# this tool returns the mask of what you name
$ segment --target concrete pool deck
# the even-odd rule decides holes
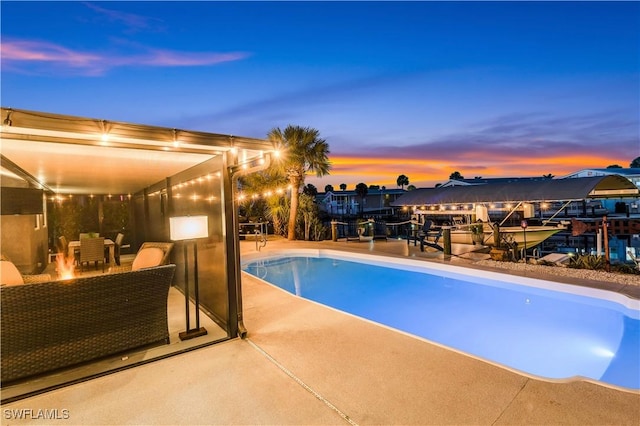
[[[636,425],[640,423],[640,393],[622,391],[583,381],[556,383],[531,378],[299,298],[243,274],[244,322],[248,330],[247,340],[236,339],[4,405],[2,424],[363,424],[471,424],[475,425],[550,424]],[[366,243],[323,242],[314,243],[277,240],[269,242],[261,251],[291,248],[322,248],[417,258],[472,266],[470,261],[457,257],[445,261],[439,253],[425,252],[397,241]],[[57,410],[59,419],[38,420],[38,410]],[[242,241],[242,253],[255,251],[254,241]],[[31,409],[31,420],[15,420],[16,414],[28,413]]]

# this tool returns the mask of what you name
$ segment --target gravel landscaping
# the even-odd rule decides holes
[[[584,269],[576,269],[567,267],[539,265],[511,262],[503,262],[491,260],[482,260],[474,263],[482,266],[505,269],[513,271],[527,271],[544,274],[550,274],[581,279],[597,280],[606,282],[640,286],[640,275],[634,274],[611,273],[603,271]]]

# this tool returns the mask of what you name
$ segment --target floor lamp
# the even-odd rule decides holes
[[[185,285],[185,291],[186,331],[178,333],[181,340],[186,340],[208,334],[204,327],[200,327],[198,268],[197,251],[197,238],[208,238],[208,216],[183,216],[183,217],[170,217],[170,238],[174,241],[184,241],[183,251],[184,255]],[[196,324],[194,329],[190,328],[190,291],[188,271],[188,242],[193,242],[194,262],[194,286],[195,318]]]

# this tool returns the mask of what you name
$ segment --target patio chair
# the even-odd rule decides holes
[[[442,228],[435,230],[432,228],[433,222],[430,220],[426,220],[422,228],[418,233],[417,237],[420,243],[420,251],[424,252],[425,245],[436,249],[440,251],[444,250],[438,243],[439,239],[442,235]],[[428,241],[429,236],[433,238],[433,242]]]
[[[159,242],[144,242],[138,251],[131,265],[119,266],[114,266],[109,268],[109,273],[114,273],[131,271],[168,264],[170,259],[170,253],[175,243]]]
[[[96,268],[97,270],[97,263],[102,261],[102,271],[104,272],[105,257],[104,252],[104,237],[99,237],[97,238],[84,238],[80,239],[80,261],[81,271],[83,271],[84,263],[94,262]]]
[[[383,239],[386,241],[388,238],[388,232],[386,223],[383,221],[375,221],[374,226],[374,232],[373,239],[375,240],[379,240]]]
[[[66,255],[68,250],[68,242],[65,236],[59,236],[58,241],[57,248],[58,252],[63,253]]]
[[[14,264],[9,260],[3,258],[0,262],[0,280],[2,285],[16,285],[46,282],[51,281],[51,274],[22,275]]]
[[[347,242],[352,241],[360,241],[360,237],[362,233],[362,229],[360,228],[359,227],[357,223],[352,221],[353,222],[349,222],[346,226],[345,237]]]
[[[69,243],[65,236],[61,236],[58,238],[58,242],[57,247],[58,253],[63,253],[65,257],[68,255],[69,245]],[[75,249],[73,254],[76,262],[76,264],[79,260],[79,249]]]
[[[114,252],[115,264],[120,267],[120,257],[122,249],[127,249],[131,246],[127,244],[125,245],[123,244],[124,238],[124,234],[118,233],[114,241]],[[109,256],[109,248],[105,246],[105,256],[108,260]]]

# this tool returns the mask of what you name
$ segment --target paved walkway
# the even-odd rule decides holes
[[[640,393],[624,392],[584,381],[555,383],[530,378],[392,330],[293,296],[243,273],[244,316],[249,338],[237,339],[50,392],[3,406],[2,424],[244,424],[321,425],[336,424],[386,425],[427,424],[509,425],[518,424],[640,425]],[[424,253],[398,242],[352,243],[315,243],[270,241],[263,250],[293,247],[317,247],[381,253],[391,256],[406,256],[467,264],[461,257],[445,261],[440,254]],[[243,252],[255,250],[254,242],[246,241],[241,244]],[[31,419],[18,421],[16,415],[30,415]],[[33,418],[46,415],[61,417],[57,419]]]

